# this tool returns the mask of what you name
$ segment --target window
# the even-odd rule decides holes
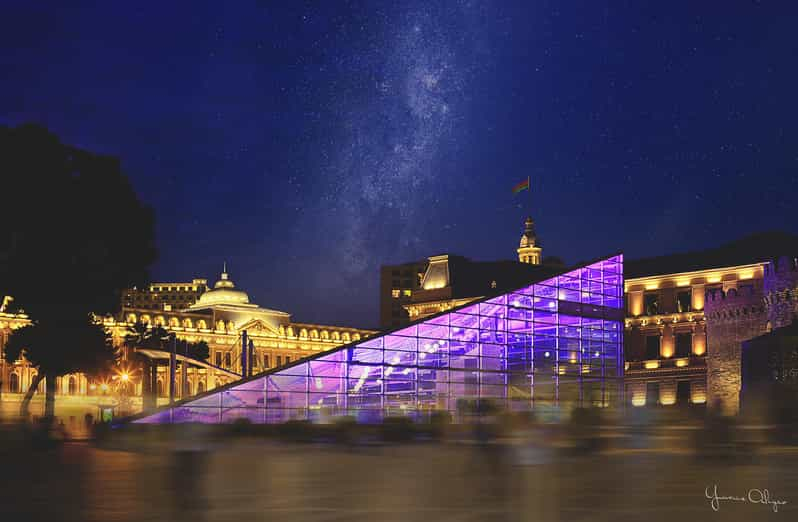
[[[400,290],[398,289],[393,289],[391,292],[392,298],[399,298],[400,294]]]
[[[399,284],[399,280],[395,280],[397,279],[393,280],[392,281],[392,287],[396,288],[400,286]]]
[[[230,352],[226,352],[228,353],[225,353],[225,366],[226,368],[230,368],[232,365],[232,361],[231,357],[232,357]]]
[[[675,336],[675,345],[676,357],[688,357],[691,355],[692,347],[692,333],[677,333]]]
[[[659,404],[659,383],[655,382],[646,382],[646,406],[654,406]]]
[[[654,359],[658,359],[660,352],[660,335],[651,335],[646,337],[646,360]]]
[[[19,376],[13,372],[9,376],[9,393],[20,393],[20,385]]]
[[[659,294],[654,292],[644,294],[644,299],[645,315],[657,315],[659,311]]]
[[[402,291],[402,292],[405,297],[410,297],[412,294],[411,290],[407,289],[406,289]]]
[[[677,381],[676,400],[677,404],[688,404],[690,401],[690,381]]]
[[[222,352],[218,351],[216,352],[215,353],[215,364],[217,367],[221,367],[222,363]]]
[[[677,312],[687,312],[691,311],[691,290],[686,290],[677,292],[677,303],[676,301],[677,308]]]
[[[269,356],[265,354],[263,356],[263,367],[265,368],[269,368]]]
[[[289,364],[291,362],[291,358],[290,356],[286,356],[285,359],[285,364]]]
[[[278,355],[277,357],[276,355],[276,366],[282,366],[282,356]]]

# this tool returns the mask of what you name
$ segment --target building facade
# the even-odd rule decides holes
[[[533,220],[529,216],[524,223],[524,228],[517,251],[518,261],[507,260],[486,262],[474,261],[462,256],[447,254],[432,256],[423,261],[381,267],[380,288],[380,324],[383,329],[394,328],[431,315],[445,311],[496,292],[516,288],[531,280],[551,274],[565,267],[560,263],[542,266],[542,249],[536,234]]]
[[[750,287],[761,286],[764,272],[764,262],[745,265],[666,274],[658,274],[626,278],[625,286],[627,316],[625,325],[626,393],[629,402],[634,406],[705,404],[708,396],[707,381],[708,355],[708,324],[706,314],[706,297],[718,290],[726,292],[732,289],[742,291]],[[634,270],[634,261],[629,263]]]
[[[739,413],[742,385],[741,350],[742,344],[771,330],[792,324],[798,311],[794,301],[798,284],[798,263],[794,254],[782,256],[784,252],[798,252],[798,240],[793,236],[781,234],[761,234],[742,239],[708,251],[628,262],[626,266],[625,378],[627,399],[632,406],[706,404],[725,414]]]
[[[365,338],[375,333],[371,330],[336,326],[293,322],[289,313],[263,308],[250,302],[247,294],[236,287],[225,270],[212,288],[208,288],[204,279],[195,279],[190,283],[153,283],[146,289],[124,292],[121,311],[119,316],[100,318],[111,333],[115,344],[121,347],[135,323],[162,327],[178,339],[191,342],[204,341],[209,345],[209,360],[201,365],[186,362],[186,371],[177,371],[175,397],[194,395],[239,379],[242,372],[242,336],[244,332],[252,347],[251,371],[256,372],[289,364],[300,358],[326,351],[345,343]],[[23,359],[13,364],[0,363],[0,392],[4,401],[19,401],[28,389],[37,371]],[[91,381],[82,374],[60,376],[56,394],[66,397],[99,397],[113,391],[113,383],[106,380]],[[0,312],[0,351],[13,330],[30,322],[26,315]],[[126,352],[121,363],[130,369],[130,394],[140,398],[145,387],[145,377]],[[155,376],[158,395],[162,403],[169,394],[168,364],[162,361]],[[162,350],[167,353],[171,348],[166,340]],[[134,401],[135,407],[142,407],[139,399]],[[43,394],[43,382],[37,391]]]
[[[395,265],[385,265],[380,268],[380,328],[384,330],[394,328],[408,324],[411,320],[407,311],[403,306],[409,303],[414,292],[421,288],[421,281],[426,268],[426,260]]]

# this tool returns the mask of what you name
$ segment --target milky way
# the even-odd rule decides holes
[[[296,320],[376,326],[379,266],[446,252],[482,259],[512,258],[525,214],[534,215],[546,254],[560,256],[570,263],[623,250],[629,258],[703,248],[773,227],[796,231],[794,196],[798,190],[798,70],[794,66],[798,43],[794,35],[798,2],[726,2],[721,10],[711,2],[606,2],[427,0],[327,0],[319,2],[192,2],[86,3],[4,2],[0,62],[7,73],[0,83],[0,124],[42,123],[71,145],[118,156],[142,199],[155,208],[160,257],[152,272],[156,280],[214,279],[225,258],[237,283],[260,305],[292,312]],[[533,190],[515,197],[509,188],[530,175]]]
[[[424,221],[420,214],[436,213],[433,206],[439,198],[434,192],[435,165],[440,149],[458,138],[458,123],[467,109],[466,90],[474,64],[466,62],[453,48],[450,35],[440,29],[431,13],[424,10],[411,10],[385,25],[384,45],[378,47],[374,62],[373,82],[364,99],[339,97],[335,112],[341,123],[340,134],[337,138],[338,150],[330,167],[330,200],[337,214],[338,232],[334,253],[349,279],[367,274],[374,279],[376,264],[398,248],[409,256],[417,254]]]

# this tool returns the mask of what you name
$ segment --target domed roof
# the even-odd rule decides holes
[[[246,292],[236,289],[233,281],[229,279],[225,264],[221,277],[214,285],[214,289],[203,293],[191,308],[205,308],[214,305],[236,305],[249,304],[249,298]]]

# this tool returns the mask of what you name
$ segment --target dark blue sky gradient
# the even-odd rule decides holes
[[[712,246],[750,232],[778,228],[797,233],[794,202],[798,183],[798,39],[794,28],[798,7],[795,2],[445,2],[324,2],[262,2],[110,3],[81,8],[23,2],[4,4],[0,36],[0,124],[42,123],[71,144],[119,156],[142,198],[156,208],[160,257],[152,275],[158,280],[215,279],[225,259],[235,280],[258,304],[291,312],[296,320],[376,326],[378,266],[448,252],[484,259],[513,258],[525,214],[535,217],[546,255],[559,255],[570,263],[623,249],[631,258]],[[513,197],[510,187],[531,175],[533,191]]]

